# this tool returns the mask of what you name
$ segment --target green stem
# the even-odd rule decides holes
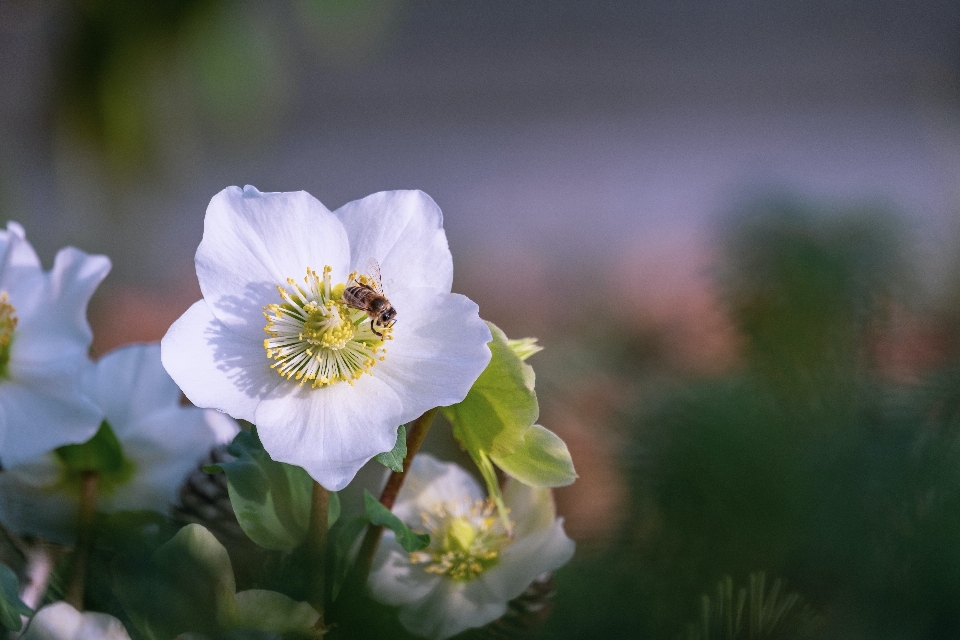
[[[313,484],[311,513],[307,538],[308,550],[308,561],[311,568],[312,579],[309,585],[307,597],[308,601],[317,611],[320,615],[314,628],[322,633],[326,629],[324,620],[326,556],[329,510],[329,491],[314,480]]]
[[[413,459],[419,450],[439,409],[434,407],[415,420],[408,431],[406,441],[407,452],[403,462],[403,472],[391,472],[379,500],[388,509],[392,509]],[[365,584],[370,572],[376,550],[383,532],[383,526],[369,526],[362,543],[357,562],[361,584]]]
[[[93,546],[95,517],[99,474],[94,471],[85,471],[81,473],[78,516],[77,543],[75,550],[70,581],[67,586],[65,600],[79,611],[83,610],[84,595],[87,570]]]

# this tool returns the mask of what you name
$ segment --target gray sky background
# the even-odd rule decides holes
[[[209,197],[227,185],[252,183],[262,190],[307,189],[331,208],[378,190],[419,187],[439,201],[456,258],[463,268],[496,280],[519,268],[611,273],[645,253],[679,265],[706,250],[724,213],[752,193],[783,191],[835,204],[875,202],[903,213],[930,265],[958,246],[960,199],[960,4],[953,2],[767,2],[711,1],[611,3],[557,2],[380,2],[365,28],[341,41],[305,27],[294,2],[270,13],[256,3],[244,3],[241,13],[275,46],[275,108],[246,136],[225,142],[173,111],[164,115],[172,124],[159,169],[124,187],[113,187],[83,149],[63,144],[51,129],[48,106],[51,69],[72,10],[66,3],[0,0],[0,205],[7,217],[22,221],[46,261],[66,242],[111,255],[116,265],[110,281],[165,286],[189,272]]]

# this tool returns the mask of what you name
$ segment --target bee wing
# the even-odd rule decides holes
[[[381,274],[379,264],[376,259],[371,257],[367,262],[365,268],[365,273],[370,280],[370,285],[372,289],[381,295],[383,295],[383,290]]]

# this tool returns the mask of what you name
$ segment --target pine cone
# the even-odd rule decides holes
[[[212,449],[207,457],[201,461],[187,479],[180,491],[180,504],[174,507],[173,512],[174,519],[185,524],[200,524],[209,530],[228,547],[230,543],[241,543],[248,540],[238,522],[228,495],[227,482],[225,473],[207,474],[202,470],[205,465],[216,464],[233,460],[233,456],[227,453],[227,445],[222,445]]]
[[[555,586],[552,573],[547,572],[541,575],[519,596],[508,603],[507,612],[500,618],[473,632],[468,637],[472,640],[513,640],[521,638],[531,638],[537,636],[542,629],[553,607],[552,598],[555,593]]]

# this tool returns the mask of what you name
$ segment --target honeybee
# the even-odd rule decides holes
[[[390,328],[396,321],[396,311],[383,292],[379,264],[374,258],[370,258],[366,266],[365,277],[353,279],[343,292],[342,300],[346,305],[366,312],[371,320],[371,329],[378,337],[383,338],[383,334],[377,330],[377,327]]]

